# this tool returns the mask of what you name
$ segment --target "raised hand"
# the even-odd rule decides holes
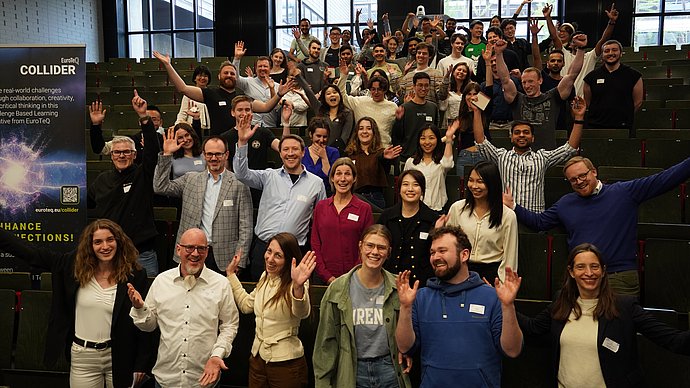
[[[246,49],[243,41],[239,41],[235,43],[234,48],[234,58],[237,59],[241,59],[246,53]]]
[[[457,118],[448,126],[445,136],[446,139],[449,140],[453,138],[455,134],[458,130],[460,126],[460,120],[461,119]]]
[[[615,3],[612,3],[611,5],[611,9],[609,10],[605,10],[606,14],[609,19],[609,22],[613,22],[614,23],[617,21],[619,14],[618,10],[615,9]]]
[[[404,65],[403,73],[406,74],[411,70],[413,65],[414,65],[415,61],[416,60],[412,60],[408,62]]]
[[[289,101],[284,101],[287,102],[283,105],[281,113],[281,122],[285,124],[285,125],[289,125],[291,116],[292,116],[293,112],[293,106],[291,103],[287,103]]]
[[[396,276],[396,285],[400,303],[400,306],[410,308],[415,300],[419,284],[419,280],[415,280],[413,287],[409,286],[410,270],[406,270]]]
[[[482,50],[481,55],[484,60],[486,64],[490,64],[492,55],[493,55],[494,45],[490,43],[487,43],[485,49]]]
[[[531,18],[529,20],[529,27],[530,31],[533,36],[537,36],[543,27],[538,25],[538,20]]]
[[[382,43],[385,45],[387,45],[388,40],[392,38],[392,35],[390,31],[388,32],[383,33],[382,38]]]
[[[175,132],[174,126],[170,126],[167,130],[167,134],[165,137],[163,144],[163,155],[169,156],[173,154],[181,148],[181,144],[178,144],[176,137]]]
[[[101,101],[94,101],[89,107],[90,120],[93,125],[101,125],[105,118],[106,111],[103,107]]]
[[[493,47],[493,49],[496,54],[502,53],[507,48],[507,44],[505,40],[501,39],[497,40],[499,41],[496,41]]]
[[[135,111],[139,116],[140,117],[145,117],[146,115],[147,108],[147,104],[146,100],[145,100],[139,96],[137,91],[138,90],[134,89],[134,96],[132,99],[132,106]]]
[[[195,102],[191,100],[189,100],[187,109],[185,113],[193,118],[193,120],[199,120],[200,116],[200,113],[198,108]]]
[[[300,39],[301,35],[301,32],[298,27],[293,27],[292,29],[292,33],[296,40]]]
[[[242,253],[241,249],[239,249],[235,254],[226,267],[226,275],[235,274],[238,272],[240,258]]]
[[[445,76],[446,79],[450,79],[451,78],[454,66],[455,65],[450,65],[448,68],[446,73]]]
[[[324,79],[327,79],[331,77],[332,72],[331,67],[327,67],[324,71],[323,73]]]
[[[572,37],[571,41],[571,45],[578,48],[582,49],[586,47],[588,39],[586,34],[577,34]]]
[[[247,77],[252,78],[254,77],[254,73],[252,67],[250,66],[246,66],[245,71]]]
[[[439,228],[445,226],[449,218],[449,215],[443,214],[439,216],[439,217],[435,222],[435,228]]]
[[[532,0],[523,0],[521,4],[524,5],[528,4],[532,2]]]
[[[577,96],[572,100],[571,106],[573,115],[576,120],[580,120],[584,119],[585,114],[586,110],[586,102],[583,97]]]
[[[372,19],[370,17],[367,21],[367,25],[369,29],[369,30],[373,30],[374,28],[374,23]]]
[[[543,16],[546,18],[550,18],[553,7],[553,6],[547,3],[542,9]]]
[[[301,260],[299,264],[296,263],[296,259],[292,257],[291,272],[291,278],[293,282],[298,285],[303,285],[310,277],[312,273],[316,266],[316,254],[312,251],[308,251]]]
[[[142,308],[144,306],[144,302],[143,299],[140,294],[134,287],[131,283],[127,283],[127,290],[128,296],[132,304],[132,306],[138,309]]]
[[[404,116],[404,106],[401,105],[396,108],[395,115],[396,120],[402,120]]]
[[[290,91],[295,89],[297,85],[295,80],[294,79],[290,79],[286,81],[288,82],[283,83],[282,79],[279,85],[278,92],[279,96],[283,96],[286,94]],[[269,82],[272,82],[272,78],[271,81]]]
[[[346,61],[341,59],[339,63],[339,69],[341,78],[342,77],[347,77],[348,71],[348,66],[346,62]]]
[[[154,50],[153,52],[153,56],[156,58],[162,63],[167,66],[168,65],[170,65],[170,56],[166,54],[167,55],[164,55],[159,52]]]
[[[517,273],[513,271],[511,267],[506,267],[505,272],[505,279],[502,283],[498,277],[495,278],[494,284],[497,296],[503,305],[510,305],[514,303],[521,284],[522,279]]]
[[[390,160],[394,159],[398,157],[402,151],[402,146],[398,145],[399,146],[395,146],[391,145],[391,146],[386,147],[383,152],[383,155],[385,159],[389,159]]]
[[[359,18],[362,12],[362,11],[361,7],[360,9],[356,9],[355,19],[358,20],[359,20]]]
[[[384,13],[382,16],[382,20],[385,21],[387,21],[389,18],[388,13]]]
[[[436,15],[430,23],[432,28],[432,29],[436,29],[441,21],[441,19],[439,15]]]

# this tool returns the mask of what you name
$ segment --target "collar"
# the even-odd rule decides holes
[[[225,174],[227,170],[227,169],[224,168],[222,172],[218,174],[218,180],[219,182],[222,181],[223,177]],[[213,179],[213,175],[207,170],[206,169],[207,174],[207,178],[209,179]],[[214,182],[216,182],[215,180],[214,178]]]
[[[591,195],[595,195],[599,194],[601,190],[603,187],[603,183],[599,180],[598,180],[596,188],[593,191]]]
[[[202,268],[198,277],[196,277],[196,281],[202,280],[206,283],[208,284],[208,273],[210,270],[204,265]],[[181,264],[178,264],[178,267],[177,276],[173,278],[173,282],[184,282],[185,278],[186,277],[181,274]]]
[[[289,175],[291,174],[287,172],[284,165],[283,164],[280,168],[280,173],[282,174]],[[302,172],[298,174],[301,177],[305,175],[306,175],[307,170],[303,164],[301,164],[302,168]]]

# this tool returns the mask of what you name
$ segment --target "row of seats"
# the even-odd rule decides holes
[[[15,291],[11,289],[3,289],[0,276],[0,383],[18,387],[35,386],[68,387],[67,365],[63,358],[53,370],[47,370],[42,362],[46,331],[52,295],[50,291],[25,290],[21,292],[21,303],[17,298]],[[526,339],[523,353],[516,359],[504,359],[502,387],[546,387],[550,374],[550,353],[548,343]],[[683,387],[690,379],[690,358],[671,354],[640,336],[638,340],[640,361],[648,382],[654,382],[654,386]],[[221,387],[247,386],[248,377],[248,360],[255,330],[254,315],[241,315],[238,333],[233,344],[233,350],[227,362],[231,370],[222,374]],[[310,289],[311,315],[301,322],[299,337],[303,343],[309,368],[310,386],[313,386],[312,359],[315,338],[319,323],[320,303],[326,287],[313,285]],[[651,313],[664,322],[682,330],[688,330],[688,314],[673,311],[651,309]],[[521,299],[515,302],[517,311],[532,316],[544,309],[549,302]],[[244,287],[249,293],[254,287],[254,283],[245,283]]]

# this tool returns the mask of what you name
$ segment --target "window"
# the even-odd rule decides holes
[[[128,56],[132,58],[150,58],[154,50],[179,58],[184,57],[195,57],[199,59],[205,56],[213,56],[214,0],[126,0]]]
[[[638,50],[640,46],[669,45],[675,45],[679,49],[681,45],[690,43],[690,33],[688,33],[687,25],[690,20],[690,0],[635,0],[635,10],[633,16],[633,35],[632,40],[634,48]]]
[[[298,26],[301,19],[306,18],[310,20],[311,26],[310,34],[319,39],[325,47],[329,45],[328,34],[330,27],[337,26],[344,30],[352,30],[352,45],[358,47],[355,31],[355,27],[360,31],[367,26],[367,20],[371,18],[376,28],[378,19],[377,0],[274,0],[275,19],[271,46],[288,50],[294,37],[291,29]],[[355,17],[356,11],[361,9],[361,14],[359,20],[359,25],[355,26]]]
[[[444,14],[457,20],[459,26],[463,26],[468,27],[471,20],[480,20],[484,22],[484,32],[489,26],[489,22],[494,15],[497,15],[503,19],[511,18],[523,0],[443,0],[444,10]],[[530,36],[528,22],[529,17],[539,19],[543,19],[542,8],[547,4],[553,4],[553,9],[551,13],[552,18],[556,21],[560,12],[561,2],[552,0],[533,0],[532,2],[525,5],[518,16],[516,30],[516,37],[530,40]],[[550,35],[543,21],[539,24],[544,26],[539,34],[540,41],[547,38]]]

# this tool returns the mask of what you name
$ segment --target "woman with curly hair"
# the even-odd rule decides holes
[[[241,255],[235,255],[225,270],[238,308],[244,314],[254,313],[256,317],[256,330],[249,363],[249,387],[276,387],[295,388],[306,387],[308,382],[308,372],[303,346],[298,335],[301,320],[308,317],[310,313],[309,284],[308,280],[316,265],[314,252],[308,251],[300,261],[301,252],[295,236],[286,232],[275,235],[269,242],[264,256],[265,270],[253,291],[248,294],[236,275]]]
[[[147,288],[146,273],[137,262],[138,252],[130,239],[115,222],[104,219],[99,219],[91,223],[82,231],[77,250],[62,254],[28,245],[10,233],[0,229],[0,250],[9,253],[33,266],[52,272],[53,291],[49,325],[47,330],[44,363],[49,367],[56,363],[62,351],[70,362],[70,387],[128,387],[141,382],[155,360],[150,334],[144,333],[135,327],[129,313],[132,306],[126,290],[128,282],[145,292]]]

